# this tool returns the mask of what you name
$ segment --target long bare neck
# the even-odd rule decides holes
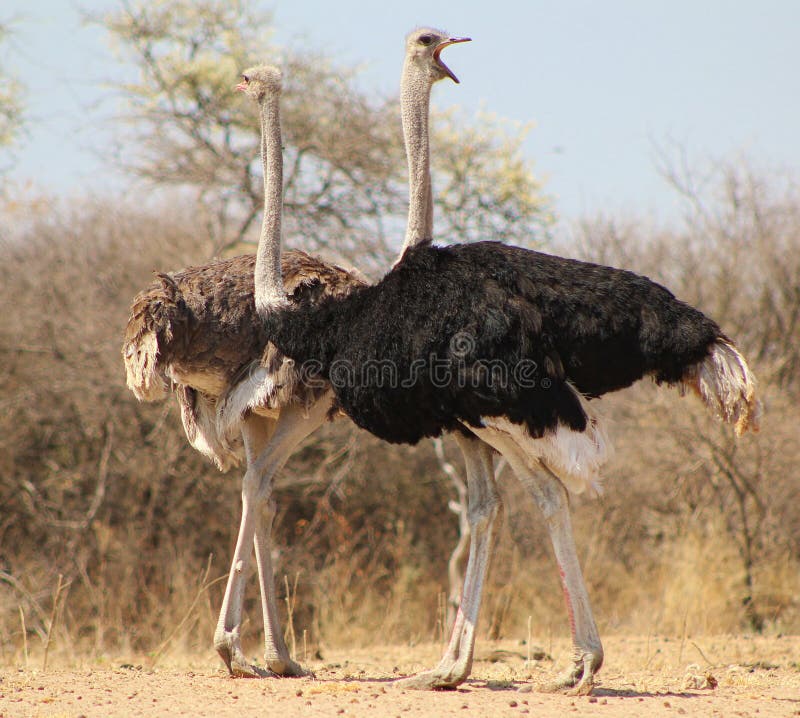
[[[261,132],[261,149],[264,183],[264,213],[255,266],[255,301],[257,314],[264,316],[272,310],[287,305],[281,270],[282,162],[281,136],[279,102],[278,93],[269,93],[260,104]]]
[[[432,238],[433,228],[433,209],[430,161],[429,120],[431,82],[411,60],[407,58],[405,63],[401,80],[401,111],[403,130],[409,173],[409,208],[407,229],[400,257],[405,250],[423,240]]]

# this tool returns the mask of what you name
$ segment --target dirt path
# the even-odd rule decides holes
[[[526,647],[510,644],[480,646],[471,680],[456,691],[434,692],[401,691],[390,686],[392,679],[434,664],[439,647],[392,647],[330,652],[325,661],[309,662],[317,679],[265,680],[230,679],[218,668],[215,660],[204,656],[204,666],[148,668],[115,666],[41,671],[5,667],[0,673],[0,716],[41,718],[129,716],[207,716],[212,717],[277,715],[283,718],[298,716],[532,716],[562,716],[574,713],[601,716],[754,716],[800,716],[800,636],[769,638],[718,638],[681,641],[662,638],[610,638],[605,641],[607,659],[592,697],[573,697],[540,691],[568,658],[567,644],[552,647],[554,661],[547,658],[526,665]],[[531,692],[519,692],[520,686],[531,686]]]

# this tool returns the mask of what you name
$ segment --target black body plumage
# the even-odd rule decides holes
[[[480,416],[505,416],[515,423],[525,424],[533,437],[561,424],[582,432],[588,421],[575,390],[590,398],[626,387],[648,374],[658,382],[679,382],[688,368],[706,357],[715,341],[724,338],[717,324],[692,307],[676,299],[667,289],[635,273],[536,252],[491,241],[444,247],[424,243],[407,251],[398,265],[376,284],[358,289],[346,297],[274,312],[268,321],[267,334],[283,353],[332,382],[339,407],[358,425],[388,442],[410,443],[464,426],[461,422],[481,425]]]

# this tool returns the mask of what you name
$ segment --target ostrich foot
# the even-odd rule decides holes
[[[595,684],[594,678],[602,663],[602,654],[587,652],[580,658],[574,659],[573,663],[554,680],[543,685],[538,688],[541,692],[552,693],[561,692],[571,696],[587,696],[591,694]],[[522,693],[532,692],[535,687],[531,684],[525,684],[517,690]]]
[[[440,664],[437,668],[419,673],[393,682],[393,687],[414,690],[440,690],[455,689],[466,679],[468,672],[459,669],[458,664]]]
[[[255,665],[246,659],[238,645],[226,643],[217,643],[216,649],[226,665],[232,677],[243,678],[263,678],[276,675],[268,670],[263,669]]]
[[[541,689],[545,692],[563,692],[571,696],[591,695],[594,685],[594,676],[603,659],[587,652],[582,658],[576,660],[554,681],[546,685]]]
[[[591,695],[594,687],[594,681],[592,676],[583,678],[572,688],[566,691],[566,694],[570,696],[587,696]]]
[[[228,668],[232,677],[243,678],[294,677],[314,677],[312,672],[305,669],[299,664],[289,658],[272,657],[265,660],[265,668],[261,668],[246,659],[238,645],[217,645],[217,650]]]
[[[261,668],[247,659],[242,650],[239,636],[237,631],[218,631],[215,637],[214,644],[217,651],[233,677],[256,678],[279,677],[297,677],[314,676],[310,672],[304,669],[287,655],[282,655],[279,649],[268,646],[265,655],[265,667]]]
[[[273,657],[265,657],[265,663],[270,674],[280,677],[314,677],[313,672],[304,668],[299,664],[289,658]]]

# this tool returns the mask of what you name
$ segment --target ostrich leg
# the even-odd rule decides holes
[[[542,463],[542,470],[524,482],[545,517],[557,562],[570,623],[573,645],[573,662],[552,686],[553,690],[571,689],[570,693],[576,695],[587,695],[591,693],[595,675],[603,663],[603,649],[591,609],[575,546],[569,510],[567,492],[561,481]]]
[[[215,647],[233,676],[262,677],[269,675],[266,671],[250,663],[243,654],[241,647],[241,630],[242,610],[246,580],[253,544],[253,539],[258,521],[257,492],[260,481],[254,459],[263,453],[275,428],[275,422],[255,417],[246,420],[242,428],[246,451],[247,469],[242,482],[242,513],[237,541],[214,638]]]
[[[283,636],[279,619],[271,552],[271,532],[276,510],[276,502],[272,497],[264,502],[263,514],[264,520],[256,526],[255,541],[256,560],[258,570],[265,638],[265,666],[272,673],[279,676],[294,677],[308,675],[307,671],[290,658]]]
[[[471,428],[478,436],[491,445],[506,458],[515,474],[539,507],[545,519],[558,566],[568,613],[573,643],[573,662],[549,689],[554,690],[571,689],[570,694],[585,695],[591,692],[595,673],[600,669],[603,659],[603,651],[579,563],[570,520],[567,492],[563,484],[543,463],[539,462],[538,471],[531,467],[528,454],[519,447],[509,435],[490,429]]]
[[[456,432],[453,436],[461,449],[465,460],[468,486],[468,516],[471,532],[469,557],[461,600],[452,630],[448,646],[438,665],[434,669],[397,681],[396,685],[402,688],[421,689],[453,688],[465,681],[471,670],[474,650],[475,634],[483,589],[498,531],[501,523],[502,509],[494,478],[493,455],[491,448],[484,443]]]
[[[325,422],[330,402],[330,395],[326,394],[306,412],[298,406],[283,407],[270,436],[259,417],[252,417],[246,421],[243,432],[249,465],[243,483],[242,498],[243,510],[238,539],[214,640],[215,646],[232,675],[247,677],[286,676],[302,676],[308,673],[290,658],[279,624],[270,550],[272,523],[275,511],[274,501],[271,496],[274,477],[300,442]],[[255,666],[246,659],[241,650],[241,629],[243,598],[248,564],[255,543],[265,631],[265,657],[267,670]]]

